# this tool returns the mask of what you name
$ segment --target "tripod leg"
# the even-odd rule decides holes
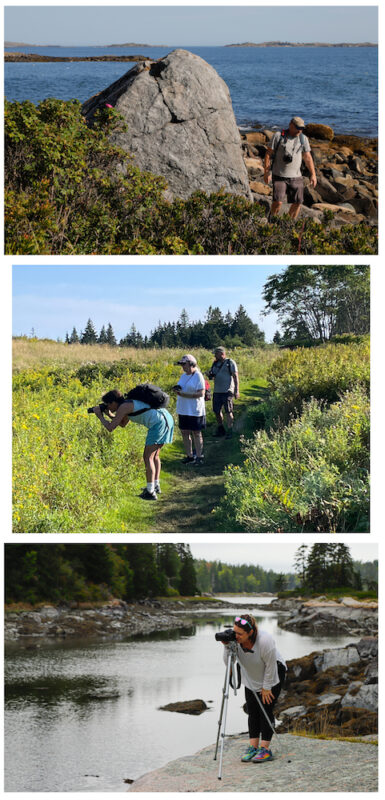
[[[218,732],[216,749],[214,757],[216,761],[219,739],[220,737],[221,739],[220,758],[218,774],[218,780],[221,780],[222,776],[222,772],[223,752],[225,733],[228,703],[231,671],[233,662],[233,656],[231,652],[229,652],[228,656],[224,686],[220,720],[218,724]]]

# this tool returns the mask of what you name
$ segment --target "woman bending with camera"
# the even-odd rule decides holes
[[[267,632],[258,630],[258,626],[254,617],[248,614],[235,618],[233,629],[237,644],[237,659],[240,666],[241,680],[245,687],[245,696],[247,709],[250,746],[240,759],[244,762],[262,763],[273,758],[270,746],[270,741],[272,737],[272,729],[261,707],[260,703],[274,727],[274,706],[279,695],[284,681],[287,668],[284,660],[277,650],[273,637]],[[255,692],[258,697],[260,702],[256,699]],[[224,659],[226,663],[226,653]]]
[[[139,497],[145,500],[157,500],[157,495],[161,493],[160,484],[160,474],[161,468],[160,451],[164,444],[171,443],[173,438],[174,421],[169,411],[165,408],[155,409],[139,400],[126,400],[119,390],[111,390],[102,397],[103,403],[107,406],[107,410],[103,412],[99,405],[94,407],[93,411],[107,431],[112,432],[118,427],[124,427],[130,422],[144,426],[148,429],[143,456],[145,466],[147,483]],[[109,420],[105,418],[104,413],[108,416]],[[135,412],[135,417],[130,415]]]

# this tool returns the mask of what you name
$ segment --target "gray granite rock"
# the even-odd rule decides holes
[[[116,142],[133,156],[134,163],[141,169],[166,177],[169,196],[186,198],[196,191],[201,190],[209,194],[220,190],[252,199],[247,172],[242,156],[240,135],[235,120],[228,87],[213,68],[198,56],[186,50],[178,49],[157,61],[147,61],[139,64],[107,88],[84,103],[82,112],[90,122],[96,111],[109,103],[124,117],[127,130],[116,137]]]

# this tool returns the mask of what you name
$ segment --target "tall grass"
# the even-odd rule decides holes
[[[19,532],[95,532],[132,530],[137,521],[141,531],[153,512],[135,497],[143,484],[142,452],[146,433],[144,428],[132,424],[111,434],[105,431],[95,417],[87,414],[87,407],[95,405],[108,388],[118,388],[123,392],[140,382],[149,381],[160,385],[169,393],[181,374],[181,368],[176,363],[183,350],[139,350],[77,345],[73,346],[35,340],[18,339],[14,343],[14,531]],[[245,380],[264,375],[276,354],[275,350],[248,350],[235,353],[241,374]],[[202,369],[208,369],[214,357],[208,350],[199,349],[194,352]],[[175,395],[171,395],[170,410],[175,413]]]

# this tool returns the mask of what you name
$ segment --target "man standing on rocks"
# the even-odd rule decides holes
[[[218,437],[225,435],[228,439],[232,437],[233,424],[234,420],[233,411],[234,405],[233,400],[239,398],[239,380],[236,362],[231,359],[226,357],[226,352],[224,347],[220,346],[214,350],[215,360],[212,365],[208,374],[209,379],[214,377],[213,410],[216,416],[218,427],[214,435]],[[224,420],[222,412],[222,406],[226,414],[227,428],[227,433],[224,427]]]
[[[270,168],[272,172],[273,192],[273,200],[271,208],[271,215],[278,214],[287,195],[290,205],[289,214],[293,221],[297,219],[304,196],[304,184],[301,172],[302,158],[310,173],[310,184],[315,188],[317,181],[314,164],[310,151],[309,139],[302,133],[305,126],[303,118],[296,116],[291,119],[288,129],[275,133],[269,145],[265,156],[264,167],[264,180],[267,185],[270,180]]]

